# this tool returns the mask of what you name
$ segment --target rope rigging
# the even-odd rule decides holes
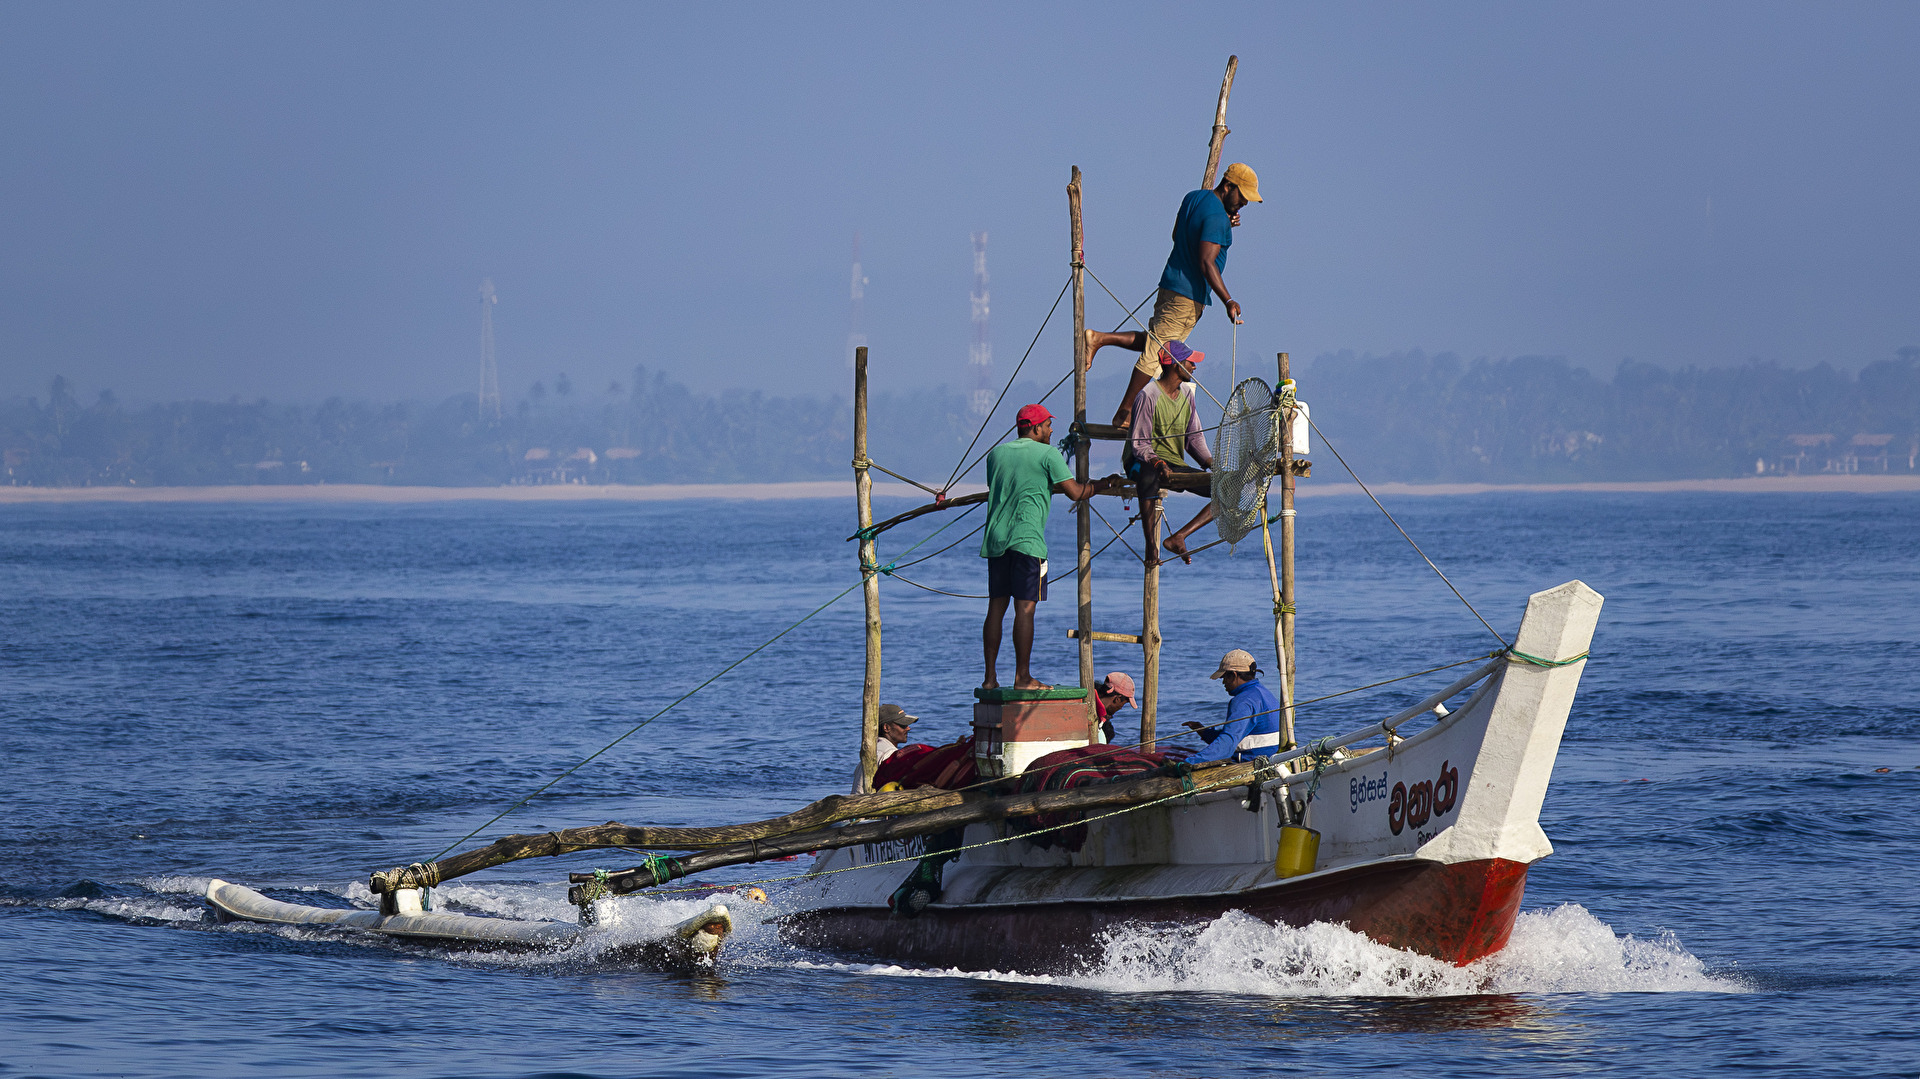
[[[613,748],[784,637],[863,585],[867,579],[878,573],[892,574],[892,564],[885,567],[864,567],[859,579],[672,701],[530,793],[514,802],[485,822],[443,848],[428,861],[437,860],[535,798]],[[964,514],[949,521],[907,549],[903,555],[928,542],[964,517]]]
[[[1509,645],[1506,639],[1474,607],[1436,564],[1420,547],[1366,485],[1309,415],[1308,421],[1312,429],[1374,504],[1387,518],[1427,564],[1474,616],[1505,647]]]

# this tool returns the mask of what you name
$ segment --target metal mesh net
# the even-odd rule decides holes
[[[1277,473],[1279,448],[1277,416],[1272,388],[1258,377],[1240,381],[1227,401],[1216,444],[1212,496],[1217,533],[1232,547],[1260,524],[1268,479]]]

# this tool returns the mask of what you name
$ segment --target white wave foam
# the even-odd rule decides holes
[[[949,977],[1071,986],[1115,993],[1218,992],[1274,997],[1431,997],[1510,993],[1646,992],[1744,992],[1743,985],[1713,975],[1668,932],[1651,942],[1620,935],[1580,906],[1570,904],[1548,911],[1522,912],[1506,949],[1465,967],[1389,947],[1342,926],[1319,923],[1300,928],[1273,925],[1237,911],[1196,927],[1126,927],[1109,935],[1103,959],[1093,969],[1076,975],[1048,976],[950,970],[918,970],[888,965],[798,963],[880,976]]]
[[[183,906],[162,896],[103,897],[70,897],[47,900],[43,903],[49,909],[66,911],[81,910],[130,922],[159,924],[178,923],[205,924],[211,919],[204,905]]]

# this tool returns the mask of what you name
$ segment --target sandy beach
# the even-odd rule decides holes
[[[778,483],[659,485],[555,485],[476,487],[436,487],[368,485],[250,485],[182,487],[40,487],[0,486],[0,504],[95,502],[174,502],[229,503],[319,502],[422,503],[483,500],[524,502],[845,499],[853,497],[852,480]],[[1377,483],[1371,489],[1381,496],[1451,496],[1496,493],[1846,493],[1863,494],[1920,493],[1920,475],[1816,475],[1726,479],[1502,485]],[[1361,490],[1352,483],[1322,483],[1309,480],[1297,487],[1300,497],[1358,495]],[[900,483],[875,483],[875,497],[925,497],[920,490]],[[984,489],[977,485],[960,485],[953,493],[966,494]]]

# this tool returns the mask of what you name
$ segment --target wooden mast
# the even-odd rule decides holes
[[[1283,643],[1284,655],[1284,687],[1281,736],[1283,748],[1294,746],[1295,675],[1296,671],[1294,634],[1295,580],[1294,564],[1295,546],[1295,478],[1292,433],[1296,407],[1287,410],[1280,418],[1281,537],[1280,588],[1277,632]],[[1290,375],[1289,353],[1281,352],[1278,356],[1279,390],[1284,390]]]
[[[858,519],[862,534],[858,552],[861,567],[865,605],[865,673],[863,686],[861,742],[857,793],[868,793],[877,764],[879,692],[881,673],[881,627],[877,565],[877,552],[875,538],[865,531],[872,526],[870,462],[868,456],[868,348],[860,345],[855,352],[854,425],[854,460]]]
[[[1228,100],[1237,67],[1237,55],[1231,55],[1227,64],[1217,104],[1215,120],[1213,125],[1209,152],[1202,187],[1209,189],[1215,186],[1217,172],[1225,136],[1230,132],[1225,123]]]
[[[1142,625],[1143,669],[1139,707],[1141,714],[1141,740],[1145,749],[1153,750],[1156,733],[1160,651],[1162,640],[1159,625],[1159,567],[1157,557],[1145,566],[1142,599]],[[1211,189],[1214,185],[1225,137],[1229,131],[1225,124],[1226,111],[1237,64],[1237,56],[1230,56],[1219,93],[1202,187]],[[1141,512],[1154,539],[1151,545],[1157,554],[1160,529],[1164,518],[1163,499],[1150,505],[1142,501]],[[1088,643],[1083,636],[1083,648]]]
[[[1087,366],[1084,300],[1084,258],[1081,189],[1081,171],[1074,165],[1067,191],[1070,214],[1070,242],[1073,306],[1072,358],[1074,386],[1073,425],[1070,430],[1076,431],[1075,477],[1081,485],[1089,483],[1090,444],[1084,432],[1087,419]],[[1076,521],[1078,658],[1080,685],[1091,693],[1095,682],[1092,645],[1091,499],[1075,503]],[[1088,709],[1089,742],[1098,741],[1097,709]]]

